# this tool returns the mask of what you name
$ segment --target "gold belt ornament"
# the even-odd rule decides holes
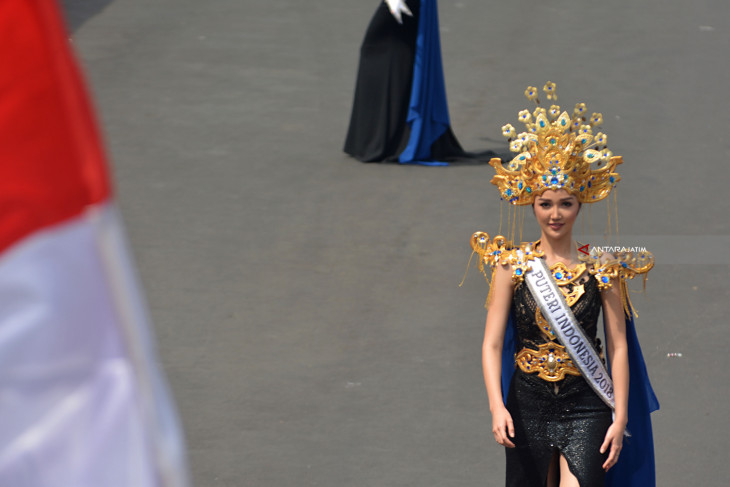
[[[537,351],[528,348],[524,348],[515,355],[515,361],[518,367],[525,373],[537,373],[540,378],[549,382],[556,382],[563,379],[567,375],[581,376],[579,369],[573,363],[570,357],[563,346],[555,343],[545,343],[538,346]]]

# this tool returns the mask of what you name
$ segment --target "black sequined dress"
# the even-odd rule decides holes
[[[550,382],[516,368],[507,399],[507,408],[512,416],[515,428],[514,449],[506,448],[507,487],[544,487],[553,452],[558,451],[566,458],[571,471],[577,478],[581,486],[599,487],[604,485],[604,473],[602,466],[608,454],[601,454],[599,449],[612,422],[611,410],[603,402],[582,377],[568,375],[559,382]],[[538,345],[550,341],[538,328],[535,317],[537,305],[526,284],[522,282],[515,287],[512,306],[515,322],[518,351],[525,347],[537,350]],[[570,307],[587,336],[596,341],[597,323],[601,308],[600,292],[595,279],[590,276],[584,284],[584,294]]]

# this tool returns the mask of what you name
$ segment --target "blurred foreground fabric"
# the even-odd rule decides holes
[[[183,437],[172,399],[159,366],[146,305],[141,294],[119,216],[115,207],[100,135],[55,0],[0,0],[0,205],[0,441],[0,485],[16,487],[183,487],[189,485]]]

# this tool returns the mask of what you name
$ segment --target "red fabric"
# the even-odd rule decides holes
[[[0,252],[36,230],[65,221],[81,213],[88,205],[101,202],[110,197],[110,188],[102,145],[89,99],[86,94],[83,81],[70,48],[70,43],[55,0],[0,0]]]

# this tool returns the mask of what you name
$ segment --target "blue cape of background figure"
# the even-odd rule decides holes
[[[411,128],[408,144],[399,157],[399,163],[414,163],[426,165],[448,165],[447,163],[431,160],[431,146],[447,129],[450,125],[441,54],[438,15],[438,8],[436,0],[421,0],[419,21],[414,64],[413,77],[407,122]]]
[[[606,478],[606,487],[650,487],[656,484],[653,438],[650,413],[659,409],[659,404],[652,388],[636,333],[633,317],[625,314],[626,324],[626,332],[629,360],[630,375],[627,430],[631,436],[624,438],[624,444],[618,462],[608,472]],[[506,400],[515,367],[516,342],[514,320],[512,313],[510,313],[505,333],[502,356],[502,388],[504,400]]]

